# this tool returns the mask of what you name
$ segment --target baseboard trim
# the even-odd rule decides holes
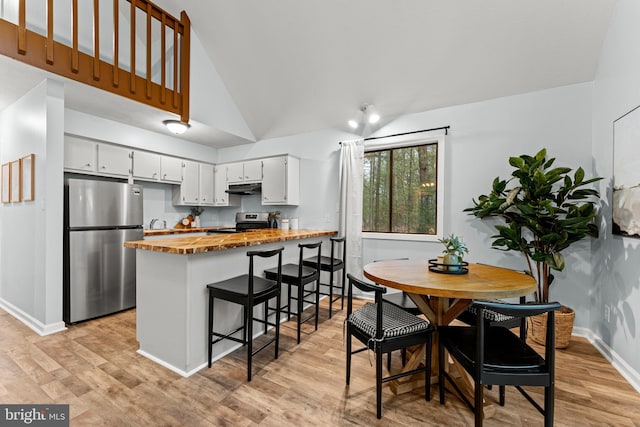
[[[44,336],[63,331],[67,329],[64,322],[62,321],[49,324],[44,324],[37,319],[0,297],[0,307],[12,316],[41,336]]]
[[[572,335],[582,337],[587,339],[602,355],[632,386],[636,391],[640,393],[640,373],[634,369],[612,349],[598,336],[589,329],[575,326]]]

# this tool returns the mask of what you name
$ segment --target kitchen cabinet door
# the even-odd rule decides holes
[[[199,164],[199,199],[200,205],[214,205],[214,166],[210,164]]]
[[[160,155],[160,180],[164,182],[175,183],[180,183],[182,180],[182,159],[165,155]]]
[[[263,177],[263,171],[262,160],[253,160],[249,161],[243,162],[243,172],[244,182],[257,182],[262,181]]]
[[[263,166],[262,195],[262,205],[299,205],[299,159],[291,156],[282,156],[280,157],[266,158],[262,160]]]
[[[215,206],[240,206],[240,196],[236,195],[230,195],[225,191],[228,189],[227,174],[227,165],[215,166],[214,175],[214,202]]]
[[[85,173],[95,173],[97,170],[97,143],[93,141],[88,140],[65,135],[64,142],[64,169],[67,171],[71,171]]]
[[[244,163],[231,163],[225,165],[227,172],[226,179],[228,183],[238,183],[244,182]]]
[[[121,176],[128,177],[131,171],[131,156],[132,150],[127,148],[108,144],[102,144],[98,143],[98,173],[111,176]]]
[[[196,162],[184,160],[182,162],[182,181],[180,186],[174,186],[173,199],[173,205],[199,205],[199,164]]]
[[[132,166],[134,179],[157,180],[160,178],[160,155],[156,153],[134,150],[132,154],[133,168]]]

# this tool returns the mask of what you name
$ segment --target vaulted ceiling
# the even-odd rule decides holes
[[[185,9],[196,33],[247,125],[258,140],[327,128],[347,129],[346,120],[357,115],[361,104],[370,102],[386,120],[400,115],[593,80],[597,69],[597,63],[615,0],[538,0],[534,1],[494,0],[473,1],[469,0],[333,0],[311,1],[289,0],[155,0],[157,4],[176,16]],[[81,107],[91,112],[90,101],[84,100]],[[198,142],[207,139],[196,132],[192,138]]]

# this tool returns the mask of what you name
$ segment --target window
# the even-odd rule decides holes
[[[442,196],[443,190],[441,165],[443,164],[444,136],[435,138],[398,142],[387,141],[383,144],[365,145],[363,188],[363,237],[368,238],[422,240],[434,240],[442,236]]]

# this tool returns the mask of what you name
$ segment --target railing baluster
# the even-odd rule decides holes
[[[78,39],[78,0],[72,0],[72,41],[71,64],[71,69],[73,73],[79,73],[79,62]]]
[[[135,53],[136,51],[135,46],[136,38],[135,40],[136,20],[136,0],[130,0],[131,4],[130,13],[131,14],[130,19],[131,24],[130,27],[130,48],[131,52],[130,59],[130,90],[134,95],[136,92],[136,57]]]
[[[53,17],[54,13],[53,4],[53,0],[47,0],[47,35],[46,58],[46,62],[49,64],[53,64],[54,60],[54,41],[53,37],[54,33]]]
[[[24,55],[26,54],[26,0],[20,0],[19,3],[18,31],[18,53]]]
[[[118,88],[119,84],[119,0],[113,0],[113,13],[114,27],[113,50],[113,85]]]
[[[179,51],[178,44],[178,40],[179,24],[175,19],[173,22],[174,37],[173,44],[173,88],[172,92],[173,98],[173,107],[176,108],[178,107],[178,73],[179,75],[178,66],[178,55]]]
[[[147,3],[147,7],[146,14],[147,14],[146,25],[147,26],[146,31],[147,40],[146,47],[146,95],[149,100],[151,97],[151,71],[151,60],[152,62],[151,53],[152,42],[151,39],[151,29],[152,7],[151,3]]]
[[[182,11],[181,14],[181,20],[183,28],[181,48],[180,50],[181,56],[181,67],[180,72],[181,76],[181,86],[180,88],[182,97],[181,112],[181,121],[188,124],[189,118],[189,85],[190,63],[190,21],[186,12]]]
[[[166,13],[163,11],[161,15],[161,91],[160,96],[162,105],[166,103],[166,40],[166,24],[167,26],[166,17]]]
[[[99,0],[94,0],[94,51],[93,72],[93,76],[94,80],[100,80],[100,63],[99,32]]]

